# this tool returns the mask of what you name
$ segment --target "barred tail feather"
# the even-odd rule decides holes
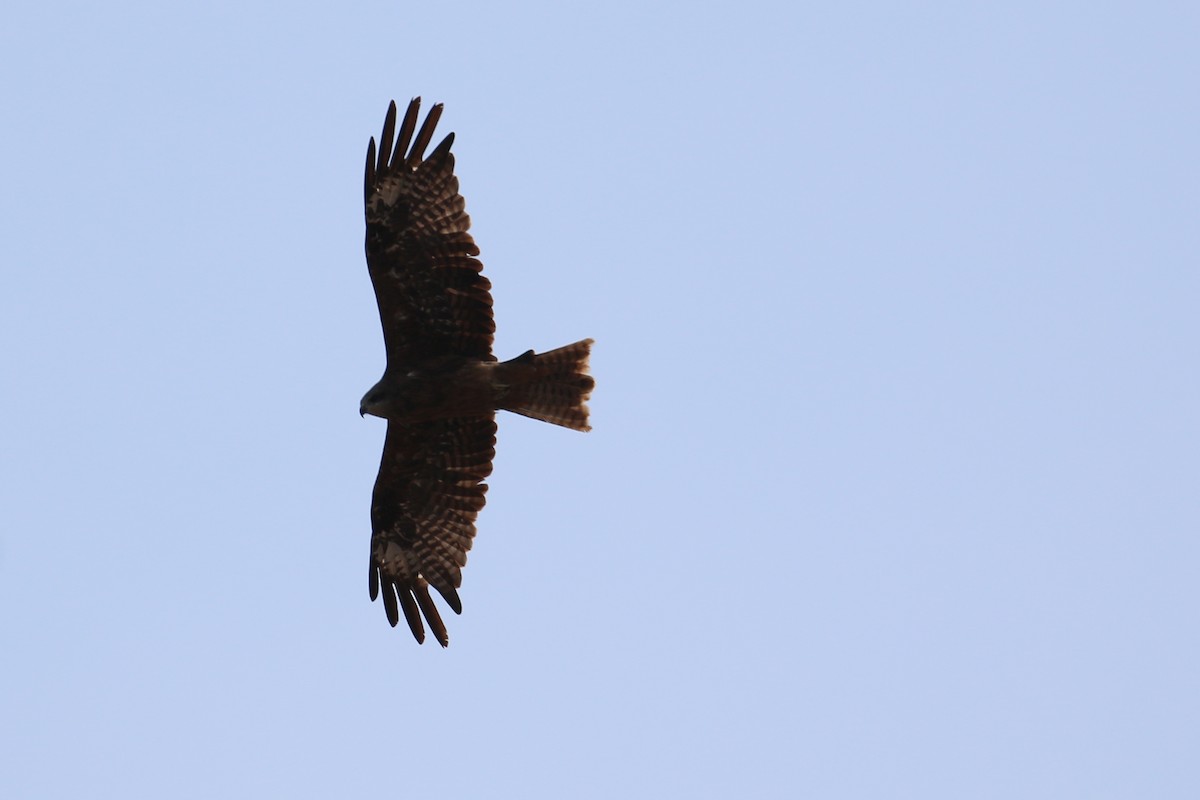
[[[593,339],[586,339],[539,355],[529,351],[501,366],[509,368],[509,386],[502,408],[525,416],[580,431],[590,430],[587,402],[595,382],[588,372],[588,362]]]

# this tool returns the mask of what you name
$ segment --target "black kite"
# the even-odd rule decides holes
[[[367,151],[365,178],[366,257],[382,323],[387,358],[384,376],[362,397],[360,412],[388,420],[385,444],[371,506],[370,594],[373,601],[381,591],[388,620],[395,627],[402,612],[418,643],[425,639],[422,615],[441,645],[448,646],[448,633],[428,590],[431,585],[457,614],[462,612],[457,591],[487,487],[482,481],[491,473],[496,431],[495,412],[502,409],[577,430],[589,430],[587,400],[595,383],[588,373],[590,338],[540,355],[531,350],[508,362],[498,362],[492,352],[494,325],[489,280],[482,275],[478,249],[468,231],[470,223],[454,172],[453,132],[425,157],[443,105],[433,105],[418,132],[419,97],[410,103],[396,135],[397,106],[389,106],[378,151],[373,138]]]

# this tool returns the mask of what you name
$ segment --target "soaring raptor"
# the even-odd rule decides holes
[[[587,400],[595,383],[587,371],[591,338],[538,355],[531,350],[509,361],[499,363],[492,353],[494,325],[489,280],[482,275],[478,248],[468,232],[470,223],[454,172],[453,132],[425,156],[443,107],[435,104],[417,131],[420,98],[412,99],[396,134],[397,106],[390,103],[377,152],[373,137],[368,147],[365,174],[366,258],[381,318],[387,359],[383,377],[362,398],[359,412],[387,419],[386,439],[371,504],[372,532],[369,583],[372,601],[381,593],[389,624],[397,626],[401,611],[418,643],[424,640],[426,623],[442,646],[448,646],[448,633],[428,589],[432,586],[456,614],[462,611],[457,591],[487,487],[482,481],[491,473],[496,431],[495,412],[502,409],[580,431],[589,431]]]

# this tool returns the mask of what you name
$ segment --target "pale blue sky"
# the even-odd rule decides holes
[[[7,10],[0,37],[4,111],[0,135],[0,366],[0,666],[0,797],[1091,798],[1200,796],[1200,111],[1200,14],[1193,3],[651,3],[566,3],[26,3]],[[384,425],[357,415],[358,399],[383,371],[382,341],[362,254],[361,167],[390,99],[446,103],[441,132],[457,131],[458,171],[494,292],[500,357],[595,337],[593,431],[587,436],[507,415],[448,650],[416,643],[367,600],[368,506]]]

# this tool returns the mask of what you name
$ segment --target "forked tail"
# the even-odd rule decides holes
[[[538,355],[531,350],[501,365],[503,378],[508,387],[504,396],[502,408],[529,417],[580,431],[590,431],[587,401],[594,386],[594,380],[588,373],[588,362],[593,339],[587,339]]]

